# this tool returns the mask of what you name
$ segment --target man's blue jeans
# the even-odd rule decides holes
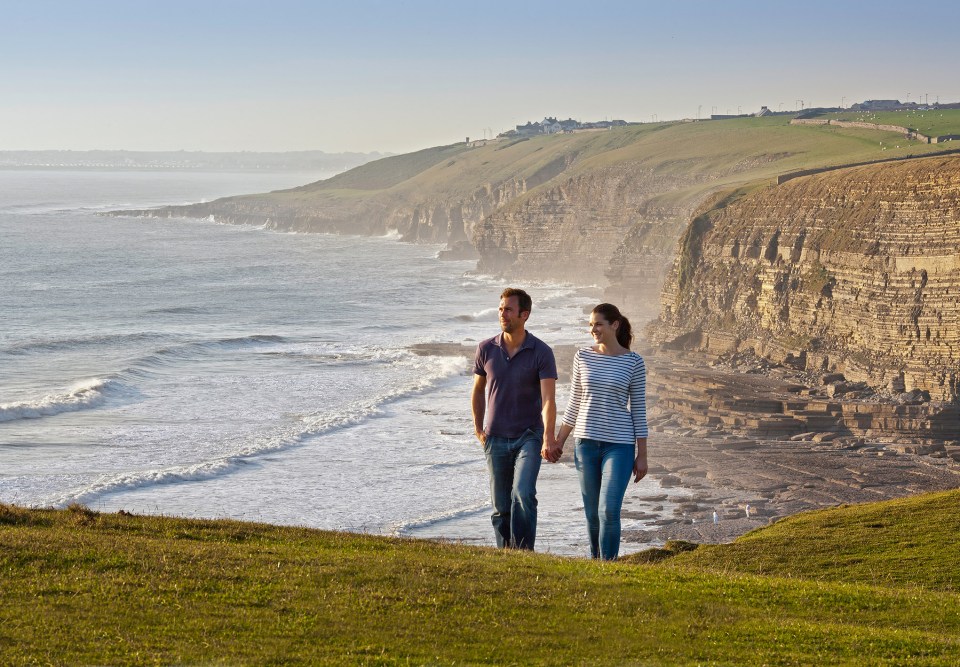
[[[494,510],[491,516],[498,548],[508,547],[533,550],[536,536],[537,514],[536,483],[541,464],[542,432],[528,430],[517,438],[507,438],[491,435],[487,436],[484,450],[490,474],[491,498]]]
[[[633,470],[635,451],[635,444],[618,444],[590,439],[576,439],[575,462],[579,477],[590,541],[592,557],[613,560],[618,557],[621,533],[621,521],[620,516],[623,498]]]

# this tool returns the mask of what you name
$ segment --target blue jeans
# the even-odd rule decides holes
[[[633,470],[635,451],[635,444],[621,444],[577,438],[575,450],[575,462],[578,473],[590,540],[591,557],[613,560],[618,556],[621,533],[620,513],[625,492]]]
[[[507,547],[534,550],[537,520],[536,482],[541,463],[542,432],[527,430],[518,438],[507,438],[491,435],[487,436],[484,450],[490,474],[491,497],[494,511],[491,517],[498,547],[503,548]]]

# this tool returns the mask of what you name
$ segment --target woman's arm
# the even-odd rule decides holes
[[[569,402],[562,418],[560,430],[557,436],[557,443],[561,450],[566,440],[576,424],[582,395],[580,360],[580,355],[578,351],[574,357],[571,379],[571,388]]]

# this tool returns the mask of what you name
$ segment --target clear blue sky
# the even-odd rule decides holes
[[[740,0],[712,1],[505,2],[317,0],[0,0],[0,149],[251,150],[406,151],[495,133],[546,115],[582,119],[664,120],[770,107],[823,106],[872,99],[960,101],[960,3],[955,0],[902,2]]]

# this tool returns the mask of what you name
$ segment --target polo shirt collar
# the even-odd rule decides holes
[[[525,349],[529,349],[534,347],[534,339],[529,330],[525,330],[526,334],[523,342],[518,351]],[[499,347],[504,348],[503,341],[504,332],[502,332],[494,338],[494,344]]]

